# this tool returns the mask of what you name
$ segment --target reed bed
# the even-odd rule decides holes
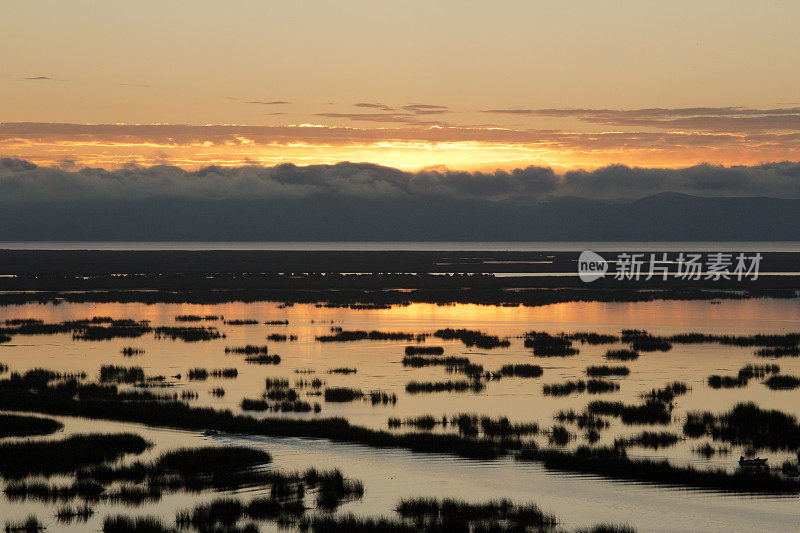
[[[769,472],[745,472],[740,470],[734,473],[719,469],[699,469],[689,466],[675,466],[664,460],[638,459],[629,459],[622,449],[589,447],[581,446],[574,452],[568,452],[552,449],[524,448],[517,456],[517,460],[542,462],[546,468],[554,470],[598,475],[613,479],[620,479],[674,486],[680,486],[745,493],[796,494],[800,489],[798,482]]]
[[[800,426],[795,416],[776,410],[765,410],[760,408],[753,402],[736,404],[732,409],[719,415],[708,412],[689,412],[683,427],[684,435],[694,438],[708,436],[715,440],[755,449],[794,450],[800,448]]]
[[[410,381],[405,388],[406,392],[410,394],[444,392],[462,392],[471,391],[477,393],[484,389],[484,385],[478,381],[468,381],[465,380],[461,381],[427,382]]]
[[[127,454],[140,454],[152,445],[140,436],[128,433],[103,435],[74,435],[64,439],[53,441],[27,441],[4,443],[0,444],[0,474],[7,478],[18,478],[36,474],[46,476],[73,471],[80,466],[95,464],[117,459]]]
[[[442,355],[444,352],[444,348],[440,346],[405,346],[405,355],[409,356],[418,355]]]
[[[344,330],[338,327],[331,327],[331,335],[316,336],[317,342],[348,342],[369,340],[372,341],[381,341],[385,340],[398,341],[411,341],[417,339],[425,339],[416,334],[403,332],[385,332],[374,330],[370,331],[360,330]]]
[[[627,376],[631,373],[627,366],[615,366],[601,365],[599,366],[590,366],[586,368],[585,372],[587,376],[594,377],[602,377],[615,376],[622,377]]]
[[[620,385],[612,381],[601,379],[590,379],[586,381],[582,380],[571,380],[557,384],[547,384],[543,386],[543,394],[551,396],[565,396],[570,394],[587,392],[591,394],[598,394],[619,391]]]
[[[501,376],[505,377],[536,378],[542,376],[543,372],[542,366],[530,364],[508,364],[502,366],[499,372]]]
[[[435,331],[433,336],[445,340],[459,340],[466,346],[471,348],[473,347],[481,349],[490,349],[506,347],[510,346],[510,341],[507,339],[501,339],[497,336],[486,334],[480,331],[475,330],[447,328]]]
[[[671,447],[681,440],[681,436],[670,432],[662,432],[644,431],[636,435],[628,437],[619,438],[614,441],[614,447],[617,448],[629,446],[638,446],[657,450],[663,448]]]
[[[269,350],[268,346],[264,345],[263,346],[253,345],[247,345],[243,346],[225,347],[225,354],[251,355],[268,354]]]
[[[763,383],[772,390],[791,390],[800,387],[800,377],[789,375],[772,375]]]
[[[0,438],[9,437],[18,437],[51,434],[64,428],[63,424],[53,419],[41,417],[6,414],[0,414]]]

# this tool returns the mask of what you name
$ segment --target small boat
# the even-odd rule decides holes
[[[213,429],[204,429],[202,433],[204,437],[205,436],[207,437],[211,436],[215,436],[218,435],[218,431],[217,431]]]
[[[740,456],[739,463],[740,467],[766,467],[768,458],[760,458],[746,459],[742,456]]]

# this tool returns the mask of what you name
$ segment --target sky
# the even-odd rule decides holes
[[[344,161],[371,163],[412,171],[433,167],[486,172],[532,166],[553,168],[557,173],[617,164],[642,167],[677,168],[706,163],[729,166],[800,160],[800,31],[800,3],[793,1],[485,1],[453,0],[388,2],[344,1],[33,1],[4,0],[0,6],[0,151],[0,155],[70,170],[90,166],[113,170],[132,165],[176,165],[191,171],[206,166],[335,164]]]

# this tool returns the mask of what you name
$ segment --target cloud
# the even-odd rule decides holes
[[[50,81],[54,80],[54,79],[48,76],[33,76],[31,77],[26,77],[23,79],[28,80],[52,80]]]
[[[401,107],[402,109],[415,114],[425,115],[430,114],[440,114],[449,112],[449,108],[446,106],[426,104],[412,104]]]
[[[549,167],[530,166],[509,171],[471,172],[442,169],[426,169],[414,172],[367,163],[347,163],[301,166],[285,164],[275,166],[207,167],[192,171],[166,165],[144,167],[132,165],[113,171],[89,168],[73,170],[68,160],[59,167],[42,167],[21,159],[0,158],[0,202],[87,200],[129,200],[151,198],[220,199],[260,199],[341,197],[399,199],[465,199],[497,202],[532,203],[552,198],[569,196],[612,199],[641,197],[664,192],[673,192],[703,196],[764,196],[784,198],[800,198],[800,162],[773,163],[749,167],[741,166],[729,167],[702,165],[681,169],[648,169],[615,165],[592,171],[570,171],[560,176]]]
[[[752,132],[775,131],[800,131],[800,107],[761,109],[738,107],[697,107],[693,108],[653,108],[626,110],[598,109],[493,109],[483,110],[483,113],[524,115],[542,118],[574,118],[583,122],[603,125],[649,127],[674,130],[681,129],[710,132]]]
[[[354,104],[354,107],[373,109],[377,109],[383,111],[396,111],[396,109],[390,106],[384,104],[378,103],[365,103],[361,102],[363,103],[358,103]]]
[[[425,126],[436,125],[447,125],[439,121],[420,121],[415,114],[407,113],[343,113],[329,112],[327,113],[319,113],[314,116],[320,117],[342,119],[353,121],[384,123],[397,123],[409,125]]]
[[[278,100],[274,101],[264,101],[257,100],[253,101],[250,101],[244,102],[248,104],[267,105],[284,105],[291,104],[291,102],[287,101]]]

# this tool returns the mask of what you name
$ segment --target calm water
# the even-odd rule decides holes
[[[565,252],[591,249],[597,251],[646,251],[755,252],[800,252],[800,242],[796,241],[735,241],[723,242],[697,241],[677,242],[673,241],[631,242],[577,242],[559,241],[527,242],[465,242],[461,241],[443,242],[386,242],[382,241],[348,242],[197,242],[182,241],[142,242],[57,241],[0,241],[0,249],[28,250],[114,250],[125,251],[192,250],[235,250],[350,251],[558,251]]]
[[[228,319],[257,318],[259,325],[231,326],[220,321],[210,322],[228,337],[214,341],[191,343],[146,337],[95,342],[73,341],[70,335],[18,336],[0,347],[0,361],[20,372],[37,366],[65,371],[82,370],[95,377],[102,364],[140,365],[148,375],[184,376],[172,382],[174,391],[193,390],[200,395],[193,403],[237,410],[242,397],[257,398],[264,390],[265,377],[322,378],[328,386],[346,386],[398,394],[397,405],[374,406],[367,402],[326,403],[319,397],[306,399],[322,403],[322,413],[298,415],[304,417],[343,416],[360,425],[386,429],[388,417],[474,413],[552,426],[554,413],[571,408],[580,411],[590,400],[601,399],[637,402],[639,394],[679,378],[693,389],[677,399],[672,427],[628,427],[613,419],[600,444],[647,429],[680,431],[687,410],[724,411],[743,399],[800,416],[800,391],[771,391],[755,379],[744,389],[712,390],[704,383],[709,374],[734,374],[745,364],[777,362],[786,374],[800,374],[800,360],[786,357],[777,361],[754,357],[753,349],[716,345],[677,345],[669,352],[644,353],[637,361],[625,362],[632,374],[619,380],[619,392],[600,395],[578,394],[557,398],[542,395],[542,384],[584,378],[586,365],[607,363],[602,356],[611,346],[579,345],[580,355],[564,358],[536,358],[517,336],[529,330],[617,333],[624,328],[646,329],[659,335],[692,331],[739,334],[800,332],[800,300],[753,299],[712,304],[707,301],[627,303],[567,303],[533,308],[419,304],[380,310],[325,309],[311,305],[282,306],[276,303],[208,305],[168,304],[94,304],[26,305],[0,308],[0,319],[37,318],[50,322],[101,316],[150,320],[153,325],[175,325],[174,317],[181,314],[220,315]],[[796,498],[752,498],[666,489],[544,472],[537,464],[516,464],[510,460],[480,462],[305,440],[225,436],[209,439],[183,432],[135,427],[158,446],[151,454],[179,445],[240,443],[264,448],[275,456],[275,468],[335,467],[364,482],[367,492],[362,501],[343,505],[343,510],[372,515],[389,514],[400,497],[423,495],[453,496],[479,500],[506,496],[521,502],[533,501],[559,516],[568,528],[606,520],[629,523],[642,530],[790,530],[800,525]],[[489,382],[482,393],[405,394],[406,382],[460,379],[439,367],[412,369],[401,366],[406,342],[372,341],[322,344],[314,339],[332,328],[430,333],[443,327],[463,327],[511,338],[511,347],[485,351],[468,349],[458,341],[427,340],[428,344],[445,346],[445,355],[466,356],[491,371],[510,363],[535,363],[544,366],[544,376],[536,379],[509,378]],[[741,450],[707,460],[692,451],[707,440],[698,438],[656,451],[632,448],[630,454],[664,457],[676,462],[733,468]],[[266,344],[283,359],[278,367],[246,364],[242,356],[224,354],[226,345]],[[52,518],[55,507],[35,503],[13,504],[0,499],[0,516],[21,517],[34,510],[54,532],[62,529]],[[196,496],[170,495],[157,504],[132,509],[130,514],[160,514],[171,519],[175,510],[197,503]],[[195,367],[212,368],[237,367],[239,378],[187,381],[186,371]],[[67,431],[118,431],[132,425],[67,419]],[[264,340],[271,333],[298,335],[296,342],[275,343]],[[126,345],[145,349],[145,355],[124,358],[119,351]],[[357,367],[355,375],[326,374],[334,367]],[[789,453],[769,454],[770,462],[779,465]],[[222,399],[213,398],[209,391],[220,386],[227,392]],[[289,320],[289,326],[263,325],[264,320]],[[295,370],[313,370],[315,374],[299,375]],[[573,445],[585,443],[580,433]]]

